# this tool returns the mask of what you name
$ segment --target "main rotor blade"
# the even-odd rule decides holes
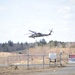
[[[30,30],[29,29],[30,32],[35,33],[37,32]]]
[[[24,34],[24,35],[33,34],[31,33],[26,33],[28,34]]]

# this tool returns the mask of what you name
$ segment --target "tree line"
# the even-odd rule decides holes
[[[67,42],[55,41],[51,40],[47,43],[45,39],[41,39],[38,43],[37,41],[33,43],[29,43],[25,42],[25,43],[20,42],[22,43],[16,42],[18,43],[13,43],[13,41],[9,40],[9,41],[4,43],[0,43],[0,52],[10,52],[22,50],[27,50],[25,49],[36,47],[34,46],[39,46],[48,45],[52,48],[53,47],[54,49],[54,47],[67,48],[67,47],[71,48],[75,48],[75,42]]]

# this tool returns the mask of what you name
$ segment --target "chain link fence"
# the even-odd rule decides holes
[[[2,66],[7,65],[13,65],[26,66],[27,68],[31,67],[35,67],[33,66],[38,67],[43,67],[44,68],[46,66],[60,66],[62,64],[67,64],[68,62],[68,55],[66,54],[60,54],[62,55],[58,54],[57,53],[56,62],[52,61],[53,62],[50,62],[49,55],[44,55],[46,54],[42,55],[44,54],[38,54],[34,55],[28,54],[27,55],[23,54],[19,54],[19,55],[10,56],[6,57],[0,57],[0,64],[1,66],[4,65]]]

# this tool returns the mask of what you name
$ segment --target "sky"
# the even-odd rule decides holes
[[[14,42],[32,42],[39,41],[39,40],[44,38],[47,42],[51,40],[54,40],[68,42],[75,42],[75,0],[0,0],[0,43],[7,42],[10,40],[12,40]],[[53,29],[54,32],[50,36],[46,37],[36,38],[35,39],[27,37],[30,35],[24,35],[31,32],[28,31],[31,30],[38,32],[45,33],[49,33],[49,29]]]

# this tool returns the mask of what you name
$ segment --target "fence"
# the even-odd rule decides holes
[[[23,54],[19,54],[19,55],[10,56],[6,57],[0,57],[0,65],[14,65],[25,66],[29,69],[31,67],[44,67],[42,68],[49,66],[58,66],[62,64],[66,64],[68,61],[68,55],[64,54],[60,55],[61,54],[57,54],[56,62],[50,62],[49,55],[41,54],[42,55],[38,54],[36,55],[26,54],[28,55]]]

